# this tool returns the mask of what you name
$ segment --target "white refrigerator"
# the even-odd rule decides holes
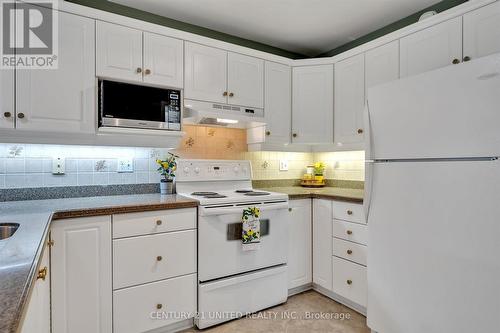
[[[483,333],[500,332],[500,160],[500,54],[377,86],[369,91],[366,116],[367,126],[365,210],[368,221],[368,287],[367,320],[369,328],[379,333]]]

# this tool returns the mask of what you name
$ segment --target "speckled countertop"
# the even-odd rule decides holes
[[[290,200],[296,199],[311,198],[319,198],[350,202],[359,203],[363,202],[364,189],[343,188],[335,187],[313,188],[307,188],[299,186],[289,186],[287,187],[275,187],[259,188],[260,190],[277,192],[284,193],[288,194]]]
[[[20,227],[12,237],[0,241],[0,332],[16,332],[32,284],[44,244],[46,240],[51,221],[57,219],[146,211],[181,208],[197,207],[198,202],[178,195],[142,194],[141,195],[107,196],[80,198],[27,201],[14,201],[0,203],[0,223],[19,223]]]

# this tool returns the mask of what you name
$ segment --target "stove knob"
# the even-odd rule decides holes
[[[189,167],[184,167],[183,171],[185,172],[183,173],[189,173]]]
[[[234,172],[237,173],[239,172],[239,167],[237,166],[236,165],[233,169]]]
[[[200,172],[200,168],[198,167],[197,166],[194,170],[196,174],[199,174]]]

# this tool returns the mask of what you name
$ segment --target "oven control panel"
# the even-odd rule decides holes
[[[251,180],[252,177],[251,162],[243,160],[239,161],[219,160],[186,160],[182,159],[177,162],[176,181],[211,181],[218,180],[222,181],[233,180]]]

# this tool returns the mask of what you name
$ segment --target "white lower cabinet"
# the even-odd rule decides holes
[[[366,267],[343,259],[337,257],[333,257],[332,267],[333,271],[333,292],[343,297],[348,300],[364,307],[366,307],[367,297],[367,282]]]
[[[113,330],[117,333],[133,333],[144,332],[169,325],[192,317],[196,311],[197,305],[197,283],[196,274],[188,275],[137,286],[119,290],[113,292]]]
[[[50,333],[50,279],[49,250],[47,246],[43,251],[38,270],[37,275],[28,303],[24,318],[20,326],[19,331],[21,333]]]
[[[51,265],[52,271],[51,282],[52,304],[52,333],[89,333],[109,333],[112,329],[112,267],[111,244],[111,216],[103,216],[53,221],[51,236],[54,243],[51,249]]]
[[[314,199],[313,202],[313,282],[318,285],[328,290],[332,290],[332,267],[331,263],[332,243],[332,224],[331,222],[333,217],[332,212],[332,200]]]
[[[290,210],[289,227],[288,264],[288,288],[291,289],[312,283],[312,251],[311,208],[311,199],[304,199],[302,200],[291,200],[289,203]]]

